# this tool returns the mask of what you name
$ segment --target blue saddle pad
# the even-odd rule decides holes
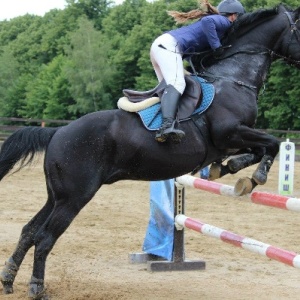
[[[162,123],[162,116],[160,106],[160,102],[159,102],[147,108],[137,112],[139,115],[145,127],[149,130],[157,130],[161,127]],[[193,77],[194,79],[199,81],[201,85],[202,91],[202,102],[200,106],[194,111],[192,115],[196,114],[200,114],[207,110],[211,104],[213,100],[215,94],[215,90],[213,85],[202,78],[194,76]]]

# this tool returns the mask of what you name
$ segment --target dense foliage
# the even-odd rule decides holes
[[[0,21],[0,116],[48,119],[75,119],[86,113],[97,110],[115,108],[123,88],[133,88],[141,90],[150,89],[158,83],[151,65],[149,55],[150,46],[154,38],[163,32],[176,26],[173,20],[166,14],[167,10],[187,11],[196,8],[197,0],[158,0],[151,2],[144,0],[126,0],[120,5],[115,5],[113,1],[105,0],[66,0],[66,8],[62,10],[52,10],[42,17],[29,14],[9,20]],[[258,127],[278,129],[300,129],[300,102],[299,70],[278,62],[272,66],[264,91],[259,98],[259,110]],[[247,11],[274,6],[280,3],[274,0],[241,0]],[[298,0],[286,0],[285,3],[295,8],[299,5]],[[211,1],[216,6],[219,1]]]

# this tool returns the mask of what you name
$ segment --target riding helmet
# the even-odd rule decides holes
[[[232,13],[242,14],[246,12],[242,4],[237,0],[222,0],[224,1],[220,2],[217,8],[220,14],[234,14]]]

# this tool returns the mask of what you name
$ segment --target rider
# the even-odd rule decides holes
[[[235,21],[239,14],[245,13],[243,5],[237,0],[224,0],[218,4],[217,9],[211,5],[208,1],[204,1],[209,11],[205,12],[200,10],[193,10],[187,13],[172,11],[167,12],[179,23],[183,23],[191,19],[200,19],[189,25],[169,31],[156,38],[151,47],[150,54],[151,61],[157,77],[159,81],[165,80],[167,86],[160,100],[163,119],[163,123],[161,127],[157,132],[155,138],[159,142],[165,142],[171,135],[173,140],[179,142],[186,135],[182,130],[175,128],[178,104],[179,100],[185,89],[186,84],[184,77],[183,56],[189,56],[196,52],[198,52],[212,48],[214,57],[219,57],[224,52],[220,40],[231,25],[233,21]]]

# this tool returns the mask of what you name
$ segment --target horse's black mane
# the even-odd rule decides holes
[[[272,17],[278,14],[280,5],[277,5],[276,7],[268,9],[260,9],[254,12],[250,13],[246,13],[239,17],[233,24],[230,29],[227,33],[225,39],[226,40],[230,39],[230,37],[234,37],[237,38],[242,35],[244,34],[253,28],[254,28],[259,24],[264,22],[271,17]]]
[[[223,39],[227,41],[230,37],[234,37],[237,38],[254,28],[258,25],[264,22],[270,18],[278,14],[280,10],[280,7],[282,7],[287,11],[292,11],[292,9],[286,5],[282,4],[280,4],[272,8],[264,9],[260,9],[251,13],[246,13],[240,16],[233,24],[230,29],[227,33],[225,38]]]
[[[233,24],[230,31],[229,30],[229,34],[233,34],[238,32],[241,28],[243,28],[248,25],[256,25],[258,21],[258,23],[264,22],[268,18],[278,14],[279,9],[279,5],[275,7],[270,9],[260,9],[254,12],[250,13],[246,13],[239,17]]]

